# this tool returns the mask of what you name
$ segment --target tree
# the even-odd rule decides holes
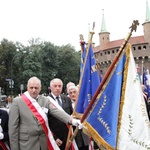
[[[48,92],[48,89],[51,78],[52,79],[56,76],[58,68],[59,62],[58,57],[58,53],[57,46],[53,46],[55,45],[49,42],[44,42],[43,47],[42,45],[42,49],[39,54],[40,54],[42,67],[42,79],[41,77],[42,83],[42,87],[43,85],[42,91],[43,93]]]
[[[23,84],[25,88],[23,92],[26,90],[26,84],[28,80],[31,76],[36,76],[41,79],[42,83],[42,89],[41,93],[48,93],[48,89],[50,81],[51,80],[57,77],[63,80],[64,86],[70,81],[74,82],[74,83],[78,84],[79,78],[80,53],[76,51],[75,50],[70,44],[63,46],[57,46],[50,42],[43,41],[39,39],[34,39],[30,40],[29,46],[25,46],[18,42],[14,43],[5,39],[4,38],[1,42],[0,47],[0,86],[3,90],[5,95],[10,95],[11,90],[9,82],[6,82],[6,79],[10,79],[12,78],[14,82],[13,93],[13,94],[18,95],[20,92],[20,85]]]
[[[23,79],[26,80],[33,76],[38,76],[36,77],[41,78],[42,74],[41,68],[42,69],[41,59],[39,54],[39,50],[33,49],[31,49],[30,52],[27,53],[25,59],[24,57],[23,67],[23,71],[22,76],[23,74]]]
[[[0,71],[1,75],[0,80],[0,87],[2,87],[2,89],[3,93],[1,94],[8,94],[10,91],[9,86],[9,82],[6,82],[6,79],[11,79],[11,62],[16,52],[16,48],[14,43],[10,41],[6,40],[8,39],[4,39],[1,41],[0,50]]]
[[[64,84],[64,88],[65,88],[67,83],[70,81],[75,82],[73,83],[78,84],[79,79],[79,75],[80,61],[79,53],[75,51],[74,47],[72,47],[72,46],[68,44],[68,45],[63,46],[59,48],[59,65],[58,72],[56,76],[61,79],[62,79],[62,80]]]

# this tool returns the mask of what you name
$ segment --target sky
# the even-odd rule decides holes
[[[110,32],[110,41],[126,38],[127,34],[131,31],[129,28],[134,20],[138,20],[140,24],[137,28],[137,32],[133,32],[132,36],[138,36],[143,35],[143,28],[142,24],[145,22],[146,16],[146,0],[0,0],[0,41],[4,38],[14,42],[18,41],[26,46],[28,45],[28,41],[34,38],[39,38],[44,41],[49,41],[55,45],[60,46],[70,44],[75,47],[76,50],[80,50],[80,43],[79,35],[82,34],[86,42],[88,41],[88,36],[89,28],[92,32],[92,25],[94,21],[95,23],[93,42],[95,43],[95,47],[99,45],[99,37],[98,35],[101,30],[102,16],[104,12],[104,15],[107,31]],[[147,0],[149,4],[150,7],[150,0]]]

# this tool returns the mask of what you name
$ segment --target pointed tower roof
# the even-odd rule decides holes
[[[104,14],[104,9],[101,11],[103,11],[102,18],[101,30],[100,33],[105,32],[107,32],[105,21]]]
[[[150,20],[150,12],[148,4],[148,1],[146,0],[146,17],[145,22],[149,22]]]
[[[90,22],[88,25],[88,43],[89,41],[91,36],[90,31]]]

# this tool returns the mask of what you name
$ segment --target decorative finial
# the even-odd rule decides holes
[[[90,23],[88,23],[89,32],[90,34]]]
[[[137,26],[138,24],[139,26],[139,24],[138,20],[134,20],[132,24],[129,28],[131,28],[131,32],[134,31],[136,32]]]
[[[102,13],[104,16],[104,9],[102,9]]]
[[[93,22],[93,26],[92,30],[94,31],[95,26],[95,22]]]
[[[84,41],[83,35],[82,34],[78,35],[80,36],[80,41]]]

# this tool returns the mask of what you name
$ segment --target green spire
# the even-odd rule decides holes
[[[101,28],[101,32],[107,32],[106,25],[105,24],[104,13],[103,11],[102,21]],[[104,11],[104,10],[105,9],[101,10]]]
[[[149,22],[150,20],[150,12],[148,4],[148,1],[146,1],[146,18],[145,22]]]
[[[89,41],[91,36],[90,31],[90,22],[88,25],[88,43]]]

